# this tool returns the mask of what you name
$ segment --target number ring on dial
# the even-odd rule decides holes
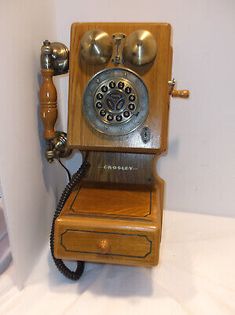
[[[144,83],[140,77],[132,71],[120,68],[114,68],[110,69],[106,69],[94,75],[90,81],[89,81],[83,96],[83,112],[89,124],[98,131],[107,135],[118,136],[127,134],[134,130],[144,122],[148,113],[148,92]]]

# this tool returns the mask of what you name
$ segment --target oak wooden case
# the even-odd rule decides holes
[[[159,250],[161,231],[161,210],[162,206],[161,185],[151,189],[123,187],[110,188],[105,187],[81,187],[71,195],[64,208],[62,215],[57,219],[55,231],[55,256],[59,258],[66,259],[117,264],[145,266],[152,266],[158,263]]]
[[[171,46],[171,25],[164,23],[76,23],[72,25],[71,32],[70,63],[69,97],[68,136],[69,145],[73,147],[77,147],[82,150],[112,151],[148,153],[158,153],[166,149],[167,141],[168,108],[169,100],[169,93],[168,82],[171,78],[172,51]],[[121,68],[131,69],[139,75],[147,87],[149,95],[149,113],[144,125],[127,135],[118,137],[110,137],[97,132],[91,128],[85,119],[82,110],[82,104],[83,94],[89,80],[98,72],[106,68],[112,68],[116,66],[110,61],[106,66],[94,65],[89,65],[80,58],[79,52],[81,39],[85,32],[94,29],[100,29],[106,32],[112,37],[112,34],[119,32],[128,35],[137,30],[149,30],[157,41],[157,56],[151,64],[140,67],[135,67],[130,64],[126,65],[121,65]],[[145,125],[151,130],[151,137],[149,142],[145,144],[141,138],[141,130]]]
[[[164,183],[156,173],[156,159],[167,147],[169,96],[168,82],[171,78],[172,53],[171,42],[171,28],[169,24],[163,23],[74,23],[71,29],[69,93],[68,132],[68,140],[71,147],[78,148],[83,151],[89,151],[88,160],[91,166],[86,177],[70,196],[55,224],[55,248],[54,253],[57,258],[97,262],[144,266],[152,266],[158,263],[160,239],[161,233]],[[107,136],[96,131],[85,120],[82,109],[83,94],[89,80],[98,72],[104,69],[115,67],[111,61],[104,66],[88,65],[79,57],[80,40],[85,32],[94,29],[102,29],[112,37],[113,33],[121,32],[127,35],[137,30],[149,30],[157,41],[157,57],[151,64],[141,67],[135,67],[128,64],[121,65],[122,68],[131,69],[139,75],[147,87],[149,95],[149,112],[145,123],[129,134],[116,137]],[[144,127],[148,127],[151,132],[150,140],[145,144],[141,138],[141,132]]]

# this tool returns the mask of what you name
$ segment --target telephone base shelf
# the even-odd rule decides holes
[[[163,188],[160,184],[152,188],[142,189],[121,188],[95,187],[83,186],[72,192],[55,224],[55,249],[54,253],[57,258],[72,260],[77,260],[101,263],[106,263],[139,266],[155,266],[158,262],[161,232],[162,210],[162,194]]]

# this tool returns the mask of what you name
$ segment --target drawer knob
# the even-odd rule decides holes
[[[104,239],[101,240],[97,242],[99,243],[97,245],[100,250],[104,253],[107,253],[108,252],[110,248],[110,244],[108,240]]]

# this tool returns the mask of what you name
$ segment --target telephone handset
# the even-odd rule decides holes
[[[46,157],[49,162],[70,155],[73,149],[80,149],[84,154],[84,161],[81,167],[73,176],[62,195],[54,216],[50,241],[52,255],[59,270],[66,276],[74,280],[79,279],[83,271],[85,261],[130,265],[153,266],[158,262],[162,218],[164,182],[159,177],[154,170],[156,159],[167,147],[168,112],[170,95],[186,98],[190,95],[188,90],[174,90],[175,81],[171,79],[172,52],[171,43],[171,26],[166,23],[73,23],[71,30],[71,44],[70,51],[61,43],[44,42],[41,51],[41,62],[43,81],[40,92],[41,115],[44,126],[44,136],[48,143]],[[65,132],[55,131],[54,127],[57,117],[56,90],[52,79],[54,75],[66,73],[69,67],[69,80],[68,138]],[[71,271],[65,265],[62,259],[78,260],[76,271]]]

